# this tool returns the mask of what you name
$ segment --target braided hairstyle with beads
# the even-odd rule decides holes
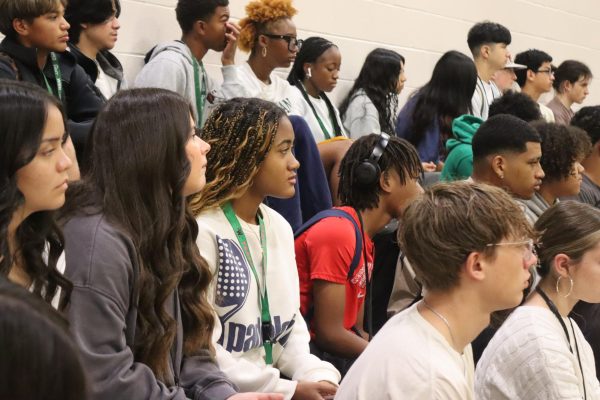
[[[211,114],[203,127],[202,138],[211,145],[211,150],[207,155],[206,185],[202,191],[193,197],[190,203],[193,214],[197,216],[204,209],[218,206],[230,200],[240,197],[251,185],[253,180],[272,145],[281,119],[286,117],[285,111],[275,104],[271,102],[255,98],[235,98],[219,105]]]

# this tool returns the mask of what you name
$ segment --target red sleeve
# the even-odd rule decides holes
[[[341,284],[346,283],[350,264],[354,255],[356,243],[355,231],[351,222],[341,217],[331,217],[323,220],[311,227],[304,235],[304,247],[309,265],[310,275],[311,280],[318,279]]]

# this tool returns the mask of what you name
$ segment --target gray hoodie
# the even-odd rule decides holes
[[[196,100],[194,80],[194,74],[192,53],[186,44],[181,41],[172,41],[167,43],[157,45],[152,52],[148,62],[142,69],[137,76],[134,83],[134,87],[154,87],[167,89],[175,92],[186,98],[193,106],[195,116],[197,120]],[[207,84],[206,92],[208,98],[205,104],[202,124],[206,119],[213,107],[221,101],[234,97],[244,89],[237,87],[240,85],[235,65],[221,67],[224,79],[224,83],[219,87],[207,74],[205,80]]]
[[[165,302],[167,311],[177,321],[177,334],[169,356],[169,367],[174,385],[169,386],[158,380],[147,365],[135,361],[133,353],[137,315],[137,294],[135,290],[138,272],[137,253],[129,237],[107,221],[103,214],[78,215],[71,218],[64,227],[66,263],[65,274],[74,284],[68,311],[68,317],[73,335],[78,346],[91,384],[91,400],[186,400],[224,400],[236,393],[235,388],[218,368],[208,351],[200,351],[198,355],[190,357],[183,356],[183,330],[178,293],[174,292]]]

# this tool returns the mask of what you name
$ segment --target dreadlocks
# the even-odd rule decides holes
[[[377,207],[381,190],[379,179],[370,187],[358,185],[355,178],[355,171],[358,165],[369,159],[375,147],[380,140],[380,134],[371,134],[360,138],[354,142],[342,160],[339,172],[340,180],[338,194],[342,204],[354,207],[359,210],[363,210]],[[400,181],[403,185],[410,179],[415,179],[423,173],[422,164],[414,147],[406,140],[392,136],[378,162],[380,170],[384,173],[392,168],[398,173]]]

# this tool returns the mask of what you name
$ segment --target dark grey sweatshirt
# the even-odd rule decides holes
[[[76,216],[68,221],[64,229],[65,240],[66,268],[65,274],[74,284],[68,315],[75,339],[81,351],[82,358],[89,378],[93,400],[172,400],[192,399],[197,400],[224,400],[236,393],[235,386],[226,379],[213,360],[208,351],[192,357],[183,357],[183,330],[178,296],[175,291],[166,302],[167,311],[177,320],[177,335],[169,358],[172,377],[177,386],[168,386],[157,379],[149,367],[134,360],[132,349],[134,344],[137,313],[137,297],[134,290],[138,267],[135,249],[130,238],[108,222],[103,214]]]

